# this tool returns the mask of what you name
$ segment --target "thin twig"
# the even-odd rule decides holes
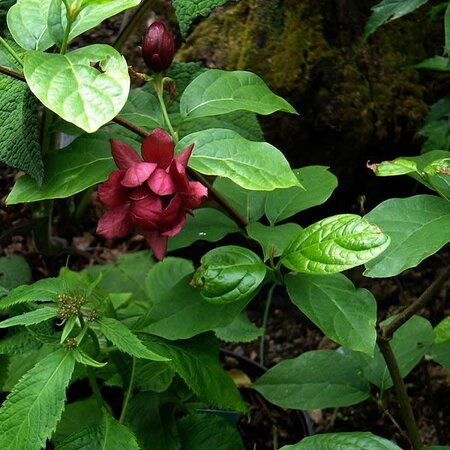
[[[0,66],[0,73],[4,74],[21,81],[25,81],[25,79],[24,75],[18,72],[12,70],[3,66]]]

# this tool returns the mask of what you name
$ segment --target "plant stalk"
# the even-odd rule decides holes
[[[277,284],[273,283],[268,292],[262,322],[263,334],[260,339],[259,352],[259,359],[261,364],[264,365],[265,353],[265,339],[266,331],[269,315],[271,305],[274,291],[277,285]]]
[[[132,360],[132,365],[129,384],[123,403],[122,410],[120,415],[119,422],[122,423],[124,422],[128,405],[131,395],[133,387],[134,382],[135,370],[136,363],[136,359],[133,355]]]
[[[450,265],[440,273],[429,287],[421,294],[419,298],[403,311],[395,317],[393,321],[382,330],[382,336],[386,339],[390,339],[398,328],[406,322],[430,301],[441,289],[444,284],[450,277]]]
[[[0,66],[0,73],[11,77],[21,81],[25,81],[25,79],[24,75],[18,72],[12,70],[3,66]]]
[[[23,63],[19,56],[18,55],[11,46],[7,43],[5,39],[3,39],[0,35],[0,44],[2,44],[7,51],[13,58],[18,64],[21,67],[23,67]]]
[[[396,395],[400,408],[400,413],[402,416],[407,433],[413,448],[413,450],[421,450],[424,448],[417,424],[402,376],[400,370],[397,360],[390,344],[389,340],[381,336],[378,336],[377,343],[379,347],[387,366],[393,382]]]

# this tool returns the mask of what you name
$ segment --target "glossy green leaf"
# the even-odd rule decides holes
[[[133,432],[130,429],[117,421],[108,413],[104,412],[103,419],[100,424],[93,425],[79,431],[69,436],[56,446],[56,450],[82,450],[87,448],[98,449],[115,449],[140,450]]]
[[[218,210],[211,208],[203,208],[195,210],[194,216],[188,216],[182,231],[168,241],[168,251],[171,251],[186,247],[199,240],[214,242],[218,241],[228,234],[235,232],[239,232],[240,230],[236,222]]]
[[[450,70],[450,59],[447,57],[439,56],[435,56],[425,60],[421,62],[410,66],[411,68],[418,69],[425,69],[430,70],[441,71],[446,72]]]
[[[245,189],[226,178],[217,178],[214,183],[214,188],[226,198],[234,208],[251,222],[254,222],[260,219],[264,214],[265,201],[268,193],[263,191],[251,190]]]
[[[141,392],[131,398],[127,412],[126,419],[127,425],[132,429],[135,434],[141,449],[176,450],[180,450],[180,442],[176,425],[175,410],[175,404],[176,399],[167,394],[158,394],[150,392]]]
[[[72,25],[69,36],[69,41],[81,34],[97,26],[106,19],[115,15],[129,8],[139,5],[140,0],[93,0],[89,1],[85,0],[81,2],[80,8],[75,20]],[[59,46],[62,44],[64,33],[67,24],[66,15],[66,9],[63,4],[62,0],[51,0],[49,7],[47,24],[48,26],[48,32],[55,43]]]
[[[0,322],[0,329],[19,325],[28,326],[36,324],[50,319],[56,317],[58,311],[56,307],[44,306],[35,310],[19,315],[10,318]]]
[[[194,414],[183,417],[178,423],[178,427],[182,444],[184,449],[207,450],[244,450],[244,446],[241,436],[238,431],[234,428],[224,419],[218,416],[210,414]]]
[[[227,326],[215,329],[214,332],[218,339],[227,342],[251,342],[261,337],[265,329],[257,327],[254,323],[249,320],[245,312],[242,312]]]
[[[434,335],[431,324],[425,318],[418,316],[414,316],[398,329],[390,342],[393,351],[396,357],[403,378],[413,369],[432,346],[434,339]],[[385,361],[377,347],[373,360],[368,360],[368,364],[364,369],[364,375],[369,381],[377,386],[383,391],[393,386]]]
[[[264,261],[266,261],[271,257],[277,257],[281,255],[292,240],[299,234],[302,229],[300,226],[294,223],[289,223],[276,226],[267,226],[257,222],[249,224],[246,228],[249,237],[257,242],[262,246]]]
[[[0,257],[0,285],[8,290],[10,290],[22,284],[25,284],[29,282],[31,278],[31,270],[25,258],[21,255],[10,255],[8,256]]]
[[[105,336],[111,342],[121,351],[136,357],[158,361],[165,361],[168,359],[152,351],[145,347],[135,334],[130,331],[126,326],[119,321],[112,318],[105,317],[96,320],[100,330]]]
[[[445,368],[450,372],[450,340],[442,343],[437,344],[435,343],[430,350],[430,358]]]
[[[343,214],[326,218],[302,230],[286,249],[281,260],[282,264],[294,271],[316,274],[336,273],[365,263],[383,252],[389,244],[389,237],[380,230],[376,225],[372,225],[364,219],[356,215],[348,214]]]
[[[338,184],[337,179],[333,174],[329,172],[327,167],[323,166],[310,166],[298,169],[294,169],[294,173],[303,187],[294,187],[287,189],[277,189],[267,194],[265,206],[265,214],[271,223],[275,223],[290,217],[299,212],[324,203],[332,194]]]
[[[10,166],[24,171],[30,175],[38,183],[42,181],[44,171],[39,142],[39,128],[37,104],[36,99],[32,94],[25,83],[7,76],[0,75],[0,134],[2,137],[2,144],[0,148],[0,162],[4,163]]]
[[[181,151],[189,145],[194,143],[194,149],[189,162],[189,166],[203,174],[210,175],[216,175],[228,178],[235,183],[246,189],[268,191],[278,188],[285,188],[293,186],[299,186],[299,183],[282,153],[270,144],[263,142],[248,141],[233,131],[224,129],[209,129],[186,136],[177,144],[176,151]]]
[[[364,36],[365,39],[376,30],[380,26],[412,12],[429,1],[427,0],[384,0],[372,7],[372,13],[365,27]]]
[[[25,49],[30,50],[35,50],[44,51],[53,45],[53,40],[48,32],[47,21],[48,13],[51,0],[18,0],[16,4],[9,9],[7,17],[8,28],[16,42]]]
[[[108,176],[116,167],[112,158],[110,146],[107,135],[100,132],[90,136],[83,136],[77,139],[71,144],[63,149],[50,152],[44,157],[46,172],[41,187],[27,175],[19,178],[7,199],[7,205],[57,198],[65,198],[82,191],[89,187],[106,180]]]
[[[187,33],[192,22],[199,16],[208,16],[213,9],[226,3],[231,0],[206,0],[200,2],[196,0],[173,0],[172,4],[174,8],[180,28],[182,36],[186,37]]]
[[[193,275],[191,273],[169,289],[161,292],[156,303],[146,315],[136,322],[133,329],[146,332],[172,340],[190,338],[198,334],[228,325],[245,307],[253,296],[248,296],[238,301],[221,304],[214,304],[203,299],[198,288],[194,288],[189,284]]]
[[[442,321],[438,323],[434,329],[435,334],[435,338],[434,342],[437,344],[443,343],[449,341],[450,341],[450,316],[445,317]]]
[[[182,95],[180,102],[180,110],[183,117],[196,117],[211,116],[228,113],[239,110],[249,111],[263,115],[267,115],[277,111],[282,111],[296,114],[295,110],[287,101],[273,93],[259,76],[250,72],[242,71],[235,71],[231,72],[220,70],[208,70],[197,77],[186,89]]]
[[[58,294],[63,292],[63,284],[61,280],[57,278],[48,278],[46,279],[42,279],[31,285],[22,285],[15,288],[5,297],[0,300],[0,310],[5,309],[17,304],[43,301],[41,302],[50,301],[55,301]]]
[[[370,396],[369,383],[362,377],[359,365],[350,357],[336,351],[326,350],[305,352],[296,358],[283,361],[270,369],[251,386],[260,393],[270,402],[285,408],[304,409],[317,409],[333,407],[348,406],[362,402]]]
[[[98,368],[104,367],[107,363],[105,363],[99,362],[95,360],[79,348],[75,348],[73,351],[73,355],[76,362],[80,363],[80,364],[93,367]]]
[[[340,433],[334,433],[320,434],[307,437],[298,443],[293,445],[284,446],[279,450],[360,450],[402,450],[393,442],[368,432],[342,432]]]
[[[266,267],[258,256],[251,251],[242,247],[234,246],[217,247],[201,257],[201,265],[194,275],[193,282],[196,287],[200,288],[200,292],[203,298],[209,302],[218,304],[239,301],[251,296],[260,286],[266,274]]]
[[[414,267],[427,257],[435,253],[450,240],[450,204],[442,198],[429,195],[419,195],[403,199],[390,199],[382,203],[364,217],[369,222],[375,224],[386,234],[391,238],[391,242],[387,250],[376,258],[366,263],[366,270],[363,275],[370,277],[388,277],[396,275],[409,268]]]
[[[71,378],[75,362],[70,352],[65,349],[59,349],[37,363],[17,384],[0,408],[0,447],[5,450],[11,449],[39,450],[45,446],[46,441],[53,433],[64,409],[65,390]]]
[[[26,54],[24,62],[24,75],[31,90],[42,103],[65,120],[74,124],[87,132],[92,133],[115,117],[120,111],[127,100],[130,82],[127,63],[123,57],[112,47],[105,45],[98,44],[81,48],[64,55],[43,53],[35,51],[31,51]],[[100,70],[91,64],[99,62]]]
[[[351,281],[341,274],[323,275],[299,274],[293,275],[287,275],[285,281],[289,295],[292,301],[312,322],[318,326],[327,337],[347,348],[365,353],[372,357],[376,341],[376,332],[375,328],[377,317],[377,310],[376,301],[372,294],[366,289],[356,289]]]
[[[156,350],[171,360],[168,362],[183,379],[192,391],[203,401],[214,407],[244,412],[247,409],[232,379],[221,366],[219,360],[219,347],[217,341],[212,334],[203,334],[186,340],[168,341],[149,335],[140,334],[141,339],[148,347]]]

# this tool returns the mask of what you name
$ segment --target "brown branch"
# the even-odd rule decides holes
[[[2,66],[0,66],[0,73],[11,77],[21,81],[25,81],[25,79],[24,75],[20,73],[7,68]]]
[[[398,328],[406,322],[430,301],[441,289],[444,284],[450,276],[450,266],[442,271],[428,288],[424,291],[420,297],[407,308],[395,317],[393,321],[382,330],[382,337],[389,340]]]

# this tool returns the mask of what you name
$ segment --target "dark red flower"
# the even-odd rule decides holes
[[[114,139],[110,140],[114,160],[119,169],[111,173],[107,181],[100,185],[98,189],[99,198],[109,210],[103,215],[98,224],[97,233],[109,239],[124,237],[135,229],[145,237],[156,258],[160,260],[165,256],[168,237],[178,234],[184,225],[187,214],[200,206],[202,200],[207,194],[207,190],[201,183],[189,181],[185,169],[192,151],[193,144],[174,157],[174,145],[170,136],[163,129],[155,129],[143,142],[141,148],[142,160],[133,148],[122,142]]]
[[[167,29],[164,23],[160,21],[156,21],[150,25],[143,39],[142,50],[143,58],[149,69],[157,73],[161,72],[167,69],[171,66],[174,56],[174,41],[172,33]]]

